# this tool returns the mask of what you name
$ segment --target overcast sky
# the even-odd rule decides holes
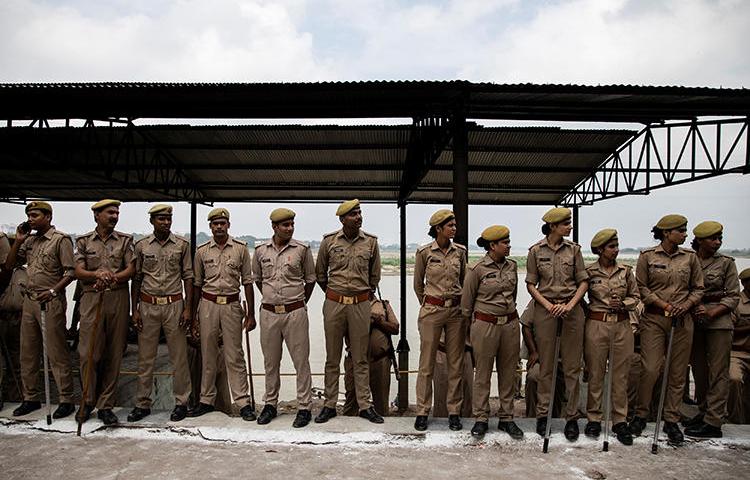
[[[49,1],[1,0],[0,5],[0,82],[119,81],[219,82],[458,79],[504,83],[569,83],[750,87],[750,56],[747,51],[747,33],[750,29],[750,2],[741,0],[712,1],[600,0],[556,1],[474,0],[424,2],[360,0],[188,1],[145,0]],[[750,225],[747,219],[750,177],[735,175],[663,190],[646,197],[627,197],[582,208],[581,241],[584,245],[599,228],[610,226],[620,229],[621,244],[633,247],[651,245],[649,229],[662,214],[676,212],[687,215],[692,225],[708,218],[725,223],[725,247],[750,248]],[[491,223],[510,225],[516,255],[520,253],[539,236],[539,222],[545,207],[472,207],[470,211],[470,239]],[[334,205],[292,205],[299,212],[297,237],[313,239],[338,227]],[[398,211],[391,205],[364,205],[365,229],[379,235],[385,244],[398,241]],[[262,236],[268,233],[268,213],[274,205],[229,205],[235,217],[233,233]],[[57,204],[55,223],[63,230],[80,233],[92,228],[87,204]],[[426,241],[426,221],[436,206],[409,206],[408,242]],[[147,231],[146,204],[124,205],[121,228],[126,231]],[[23,220],[23,207],[0,203],[0,224]],[[177,208],[174,230],[187,232],[190,212],[185,204]],[[199,214],[202,226],[208,208],[201,207]],[[618,124],[612,128],[634,127]]]

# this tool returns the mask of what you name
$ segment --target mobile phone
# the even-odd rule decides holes
[[[31,228],[29,223],[30,222],[26,221],[20,224],[21,231],[25,234],[29,234],[31,232]]]

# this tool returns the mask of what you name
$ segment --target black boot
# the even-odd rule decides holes
[[[646,420],[643,418],[635,416],[629,424],[629,428],[633,436],[640,436],[646,426]]]
[[[676,422],[668,422],[664,421],[663,432],[667,434],[669,443],[676,445],[681,445],[684,441],[684,436]]]
[[[601,422],[589,421],[586,425],[584,430],[584,434],[588,437],[594,438],[598,438],[601,432]]]
[[[577,420],[568,420],[564,428],[564,435],[567,440],[572,442],[577,440],[579,436],[579,429]]]
[[[488,429],[488,423],[486,422],[477,421],[474,425],[471,430],[471,435],[474,437],[483,437],[487,431]]]
[[[419,431],[423,431],[427,430],[428,426],[428,417],[425,415],[418,415],[415,420],[414,427],[415,429]]]
[[[152,411],[148,408],[135,407],[130,413],[127,417],[127,422],[135,422],[139,421],[149,415]]]
[[[337,415],[335,408],[327,407],[323,407],[319,413],[315,418],[315,423],[326,423]]]
[[[540,436],[544,437],[546,433],[547,419],[547,417],[540,417],[542,418],[537,418],[536,427],[536,431]]]
[[[312,418],[310,410],[302,409],[297,412],[295,419],[292,425],[295,428],[301,428],[307,426]]]
[[[104,424],[106,426],[116,425],[119,421],[118,417],[113,413],[111,409],[98,409],[97,416]]]
[[[723,434],[721,428],[703,422],[700,424],[691,426],[686,428],[684,432],[686,436],[701,438],[722,438]]]
[[[255,421],[257,417],[256,416],[255,410],[251,404],[248,404],[241,408],[239,413],[242,419],[246,421]]]
[[[186,405],[176,405],[170,415],[170,421],[177,422],[183,420],[187,415],[188,411]]]
[[[453,431],[458,431],[462,429],[462,424],[459,415],[449,415],[449,429]]]
[[[41,408],[41,403],[38,401],[24,401],[12,412],[14,417],[26,415]]]
[[[59,404],[57,408],[53,413],[53,419],[59,419],[67,417],[75,411],[75,408],[73,404],[69,402],[65,402]]]
[[[524,433],[517,425],[514,421],[498,421],[498,429],[507,433],[515,440],[519,440],[524,437]]]
[[[90,418],[91,414],[94,409],[94,405],[84,405],[82,409],[80,407],[76,414],[76,418],[77,422],[82,423],[86,422]]]
[[[271,422],[277,415],[277,409],[273,406],[267,403],[263,408],[256,422],[260,425],[265,425]]]
[[[366,409],[359,412],[359,417],[364,418],[368,420],[373,423],[380,424],[384,423],[383,417],[378,414],[374,407],[370,406],[370,407]]]
[[[198,417],[203,415],[215,411],[215,406],[211,405],[200,402],[197,407],[187,413],[187,417]]]
[[[704,413],[700,413],[695,416],[689,419],[688,419],[681,421],[682,426],[686,428],[688,427],[695,426],[702,424],[704,420]]]
[[[633,438],[630,430],[628,425],[624,422],[616,423],[612,428],[612,432],[615,434],[618,441],[624,445],[629,446],[633,444]]]

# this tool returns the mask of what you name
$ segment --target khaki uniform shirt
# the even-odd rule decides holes
[[[262,302],[275,305],[285,305],[305,299],[304,285],[316,282],[316,274],[312,252],[308,245],[293,239],[279,250],[274,246],[273,239],[255,247],[252,264],[252,278],[254,282],[261,282]]]
[[[664,251],[661,245],[644,250],[639,256],[636,269],[636,278],[643,303],[647,306],[655,302],[657,298],[672,304],[677,304],[689,300],[696,306],[702,297],[704,289],[704,281],[699,261],[693,251],[681,248],[671,255]]]
[[[7,236],[4,232],[0,232],[0,266],[4,263],[10,250],[10,244],[9,240]]]
[[[735,328],[746,326],[750,325],[750,299],[743,290],[739,295],[740,296],[738,304],[734,312],[734,324]],[[732,354],[740,353],[739,357],[746,358],[750,358],[750,333],[739,333],[735,330],[733,339],[732,350]]]
[[[40,292],[51,289],[65,276],[74,276],[74,260],[72,238],[68,235],[51,227],[42,235],[33,234],[28,236],[17,252],[17,260],[20,265],[28,263],[27,269],[28,279],[27,288],[29,292]]]
[[[526,282],[536,286],[540,294],[550,301],[568,299],[574,295],[578,285],[588,279],[580,247],[577,243],[564,239],[556,249],[549,245],[546,237],[530,247],[527,259],[527,269]]]
[[[107,239],[102,239],[95,230],[78,237],[76,244],[76,253],[75,257],[76,263],[83,263],[86,270],[95,271],[102,269],[116,273],[125,269],[134,260],[134,251],[133,236],[114,230]],[[94,282],[83,283],[83,292],[94,292]],[[127,283],[115,285],[114,289],[127,288]]]
[[[514,260],[507,258],[501,263],[495,262],[487,253],[484,258],[474,265],[470,266],[466,275],[463,285],[463,293],[461,303],[463,317],[471,317],[474,310],[491,315],[499,316],[511,314],[516,310],[517,286],[517,265]]]
[[[240,285],[252,285],[252,275],[251,256],[248,250],[246,242],[234,238],[229,236],[224,248],[220,248],[213,239],[199,246],[194,259],[194,285],[207,293],[215,295],[231,295],[239,293]]]
[[[698,258],[702,269],[705,289],[703,298],[710,296],[724,295],[718,303],[728,307],[730,312],[720,316],[700,323],[703,329],[733,329],[733,323],[731,312],[735,310],[739,302],[739,294],[740,288],[737,270],[734,259],[716,252],[712,257],[705,259]],[[716,305],[716,302],[706,305]]]
[[[446,254],[442,252],[436,240],[431,243],[420,247],[416,253],[414,272],[414,290],[421,304],[425,295],[446,299],[461,296],[467,261],[467,248],[452,241]]]
[[[615,264],[615,269],[610,273],[606,273],[597,260],[586,267],[589,278],[588,296],[589,302],[589,310],[596,312],[609,312],[612,295],[617,295],[621,300],[626,310],[634,310],[639,303],[640,297],[635,277],[631,267],[618,263]]]
[[[163,244],[152,234],[136,242],[135,249],[136,270],[134,281],[140,284],[140,291],[153,296],[164,296],[180,294],[183,290],[183,280],[189,280],[193,278],[192,262],[189,242],[171,233]]]
[[[379,283],[381,275],[381,263],[377,237],[361,230],[356,238],[352,241],[348,240],[344,234],[343,229],[325,235],[321,243],[316,264],[317,282],[327,282],[328,287],[334,291],[343,295],[352,295],[368,291],[374,291]]]

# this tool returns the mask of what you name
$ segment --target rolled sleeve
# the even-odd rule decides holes
[[[640,301],[640,296],[636,282],[632,270],[628,268],[626,275],[626,281],[627,289],[626,296],[623,302],[625,309],[631,311],[635,309]]]
[[[537,285],[539,281],[538,271],[537,266],[536,253],[534,249],[530,249],[527,257],[527,261],[526,266],[527,272],[525,281],[530,284]]]
[[[642,253],[638,259],[636,269],[636,278],[637,284],[642,300],[645,305],[650,305],[657,301],[658,297],[655,293],[652,292],[648,286],[649,279],[648,266],[648,260],[647,255]]]
[[[251,267],[252,272],[251,274],[252,282],[262,282],[262,269],[260,260],[260,256],[258,252],[258,248],[256,247],[254,255],[252,257],[252,269]]]
[[[588,281],[589,277],[588,273],[585,268],[583,256],[580,247],[576,247],[575,251],[576,250],[574,258],[575,270],[575,276],[576,284],[580,284],[584,282]]]
[[[463,284],[463,287],[461,299],[461,308],[463,316],[467,318],[470,318],[473,312],[474,305],[478,283],[478,277],[473,270],[469,269],[466,273]]]
[[[242,281],[242,285],[252,285],[253,281],[252,266],[252,262],[251,255],[247,247],[244,247],[244,251],[242,257],[241,271]]]
[[[317,278],[316,274],[314,261],[311,249],[308,246],[305,250],[303,262],[303,268],[304,282],[307,284],[314,283]]]
[[[201,251],[197,250],[195,255],[193,272],[194,274],[193,278],[193,282],[194,286],[199,288],[203,286],[204,280],[204,271]]]
[[[375,290],[380,282],[381,274],[381,260],[379,251],[379,247],[376,240],[373,240],[373,246],[372,259],[370,264],[369,281],[370,289]]]
[[[740,289],[737,270],[736,266],[734,261],[728,261],[724,274],[724,289],[727,295],[721,299],[720,303],[725,306],[731,311],[735,310],[739,304],[740,297],[739,294]]]
[[[420,303],[423,303],[424,291],[425,261],[423,255],[421,251],[417,251],[415,258],[415,265],[414,270],[413,287],[416,295]]]
[[[74,259],[76,264],[81,263],[85,264],[86,260],[85,254],[86,248],[86,238],[80,236],[76,241],[75,255]],[[19,252],[20,254],[20,249]]]
[[[60,262],[63,272],[63,277],[75,277],[75,262],[72,239],[67,236],[60,240],[59,247],[59,256]]]
[[[327,283],[328,279],[328,264],[329,260],[328,255],[328,239],[324,238],[321,243],[319,248],[316,265],[315,264],[316,275],[317,281],[321,283]]]
[[[691,302],[694,306],[699,304],[703,296],[705,290],[702,269],[699,261],[696,255],[691,255],[690,260],[691,271],[690,288],[690,292],[687,300]]]
[[[186,243],[182,249],[181,264],[182,262],[182,275],[181,277],[183,281],[192,279],[194,275],[193,270],[192,258],[190,250],[190,245]]]

